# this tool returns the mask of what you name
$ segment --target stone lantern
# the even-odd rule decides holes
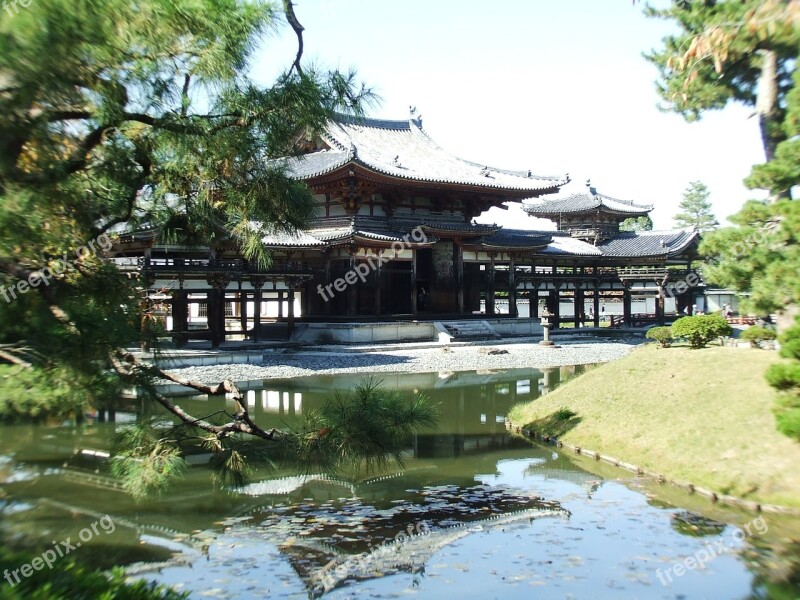
[[[550,332],[551,324],[549,319],[551,314],[545,305],[541,313],[541,323],[543,330],[543,340],[539,341],[539,345],[551,347],[555,345],[550,339]]]

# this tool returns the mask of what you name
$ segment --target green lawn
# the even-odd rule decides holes
[[[514,424],[560,433],[563,441],[663,474],[670,479],[688,481],[698,486],[760,502],[800,507],[800,444],[778,433],[772,411],[774,393],[762,377],[769,363],[779,360],[776,353],[755,349],[715,347],[699,350],[680,347],[661,349],[648,345],[636,349],[627,357],[592,370],[543,397],[514,407],[510,416]],[[577,414],[568,420],[569,413],[555,414],[564,407]]]

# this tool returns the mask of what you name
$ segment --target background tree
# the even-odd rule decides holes
[[[714,215],[711,203],[708,199],[710,194],[706,185],[699,181],[694,181],[689,184],[685,190],[679,206],[680,212],[674,216],[674,221],[679,228],[694,228],[701,232],[706,232],[717,228],[719,224]]]
[[[184,452],[192,445],[214,450],[225,471],[243,475],[249,450],[267,447],[304,448],[316,438],[316,447],[332,449],[336,440],[339,457],[353,457],[347,445],[391,453],[410,427],[429,421],[431,412],[423,400],[417,400],[388,420],[386,406],[399,407],[389,399],[344,403],[346,411],[327,411],[298,431],[266,431],[252,420],[239,390],[229,380],[216,385],[187,381],[141,362],[124,348],[143,342],[141,289],[99,254],[75,257],[75,249],[121,230],[147,229],[158,232],[161,241],[207,245],[222,237],[233,237],[245,257],[265,265],[270,261],[260,242],[262,226],[290,232],[302,227],[312,204],[308,187],[288,177],[277,158],[294,154],[297,140],[318,134],[336,111],[359,115],[374,96],[349,73],[323,71],[302,65],[302,29],[288,0],[281,5],[249,0],[38,0],[22,11],[0,11],[0,285],[15,286],[60,257],[67,257],[62,273],[11,302],[0,302],[0,358],[15,365],[2,372],[25,391],[1,404],[23,413],[29,397],[38,398],[34,408],[54,414],[115,402],[121,384],[138,384],[151,404],[169,413],[178,425],[174,431],[150,430],[145,422],[132,432],[118,454],[117,472],[127,477],[133,491],[148,491],[181,471]],[[298,49],[270,87],[259,87],[247,75],[249,63],[263,36],[287,21],[298,36]],[[237,409],[198,419],[156,392],[151,383],[157,378],[168,379],[210,394],[229,394]],[[377,429],[384,431],[383,443],[374,440]],[[247,448],[240,447],[243,437],[252,440]],[[354,410],[361,419],[347,417]]]
[[[639,217],[626,219],[620,223],[620,231],[629,231],[633,232],[644,231],[651,231],[653,228],[653,221],[648,215]]]

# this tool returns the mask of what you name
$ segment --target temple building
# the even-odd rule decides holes
[[[270,269],[260,269],[243,258],[231,240],[203,248],[162,245],[151,232],[125,235],[117,248],[117,263],[140,272],[176,341],[207,338],[215,347],[227,338],[363,341],[435,338],[436,333],[501,335],[537,332],[543,306],[556,324],[599,326],[606,314],[617,325],[664,321],[666,314],[693,306],[697,277],[685,284],[699,237],[695,230],[620,232],[622,220],[646,215],[654,207],[606,197],[587,184],[586,193],[557,197],[569,176],[543,176],[491,167],[457,158],[440,148],[425,131],[419,118],[404,120],[336,118],[320,138],[302,142],[303,155],[282,161],[289,175],[305,182],[314,194],[315,213],[305,230],[293,235],[266,232],[262,242],[273,258]],[[504,208],[508,202],[520,202],[528,215],[553,220],[557,230],[510,229],[473,220],[492,207]],[[358,325],[370,323],[372,338],[353,337]],[[394,333],[374,333],[386,324]]]

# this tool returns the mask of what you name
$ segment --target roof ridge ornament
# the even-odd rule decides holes
[[[410,121],[416,124],[420,128],[422,128],[422,114],[417,112],[417,107],[413,105],[409,105]]]

